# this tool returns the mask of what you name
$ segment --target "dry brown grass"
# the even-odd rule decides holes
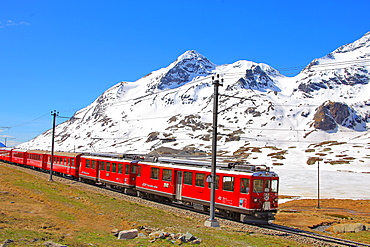
[[[312,228],[316,226],[327,225],[361,223],[370,225],[370,200],[331,199],[321,199],[319,205],[318,200],[312,199],[303,199],[301,200],[295,200],[289,201],[283,204],[279,205],[280,210],[276,217],[276,219],[274,223],[298,228],[304,230],[312,231]],[[357,234],[359,237],[359,241],[370,243],[370,231],[361,233],[345,234],[338,234],[339,236],[344,237],[348,236],[351,238],[356,239]]]

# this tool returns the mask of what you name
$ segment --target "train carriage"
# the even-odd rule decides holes
[[[1,148],[0,149],[0,161],[10,162],[11,160],[12,149],[11,148],[3,147]]]
[[[247,170],[243,171],[219,169],[216,170],[215,199],[215,205],[218,211],[224,215],[231,218],[244,221],[249,221],[250,217],[264,219],[272,219],[277,210],[278,204],[278,176],[264,167],[249,166]],[[177,201],[192,205],[195,208],[206,211],[209,209],[211,189],[211,168],[190,166],[175,164],[147,163],[141,163],[142,169],[142,175],[137,179],[136,188],[140,195],[152,199],[167,199],[173,201]]]
[[[34,150],[31,150],[27,151],[27,165],[39,170],[46,170],[47,155],[48,151]]]
[[[82,156],[80,170],[79,175],[81,180],[92,183],[98,183],[108,185],[113,188],[117,188],[128,193],[133,193],[129,190],[132,190],[135,186],[136,182],[136,178],[140,171],[138,168],[137,161],[133,161],[125,160],[117,158],[99,157],[93,156]]]
[[[27,150],[15,149],[13,149],[11,153],[11,158],[10,162],[18,164],[25,166],[27,166]]]
[[[70,176],[78,178],[79,174],[80,158],[82,154],[80,153],[73,153],[55,152],[53,155],[53,165],[52,169],[54,173],[59,174],[63,176]],[[51,164],[52,156],[50,152],[47,152],[46,157],[47,163],[46,161],[45,170],[50,170]]]

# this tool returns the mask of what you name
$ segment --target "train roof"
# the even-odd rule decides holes
[[[278,177],[278,176],[275,172],[267,171],[243,171],[231,169],[220,168],[216,168],[216,173],[220,174],[240,175],[244,175],[264,177],[269,176],[274,177]],[[186,170],[197,171],[209,172],[211,171],[211,167],[203,167],[186,165],[163,163],[145,162],[139,162],[142,164],[147,164],[147,165],[160,167],[172,169],[171,168]]]
[[[72,157],[76,157],[82,155],[81,153],[74,153],[70,152],[72,153],[66,152],[54,152],[54,156],[61,156]],[[40,150],[29,150],[26,152],[36,154],[46,154],[51,155],[51,152],[50,151]]]
[[[193,160],[190,162],[186,162],[187,160],[177,159],[173,159],[177,162],[168,162],[172,159],[167,158],[165,159],[154,159],[153,161],[137,160],[124,159],[108,157],[104,157],[87,155],[83,155],[82,158],[92,159],[96,159],[113,162],[139,163],[142,164],[159,167],[173,169],[173,168],[187,170],[209,172],[211,171],[211,167],[209,166],[210,162]],[[227,164],[220,165],[223,163],[219,163],[219,166],[216,169],[216,173],[231,174],[235,175],[236,174],[242,174],[252,176],[267,176],[278,177],[277,173],[262,169],[261,171],[258,166],[252,166],[244,167],[245,169],[228,168]],[[166,160],[166,162],[163,161]]]
[[[115,157],[96,156],[92,155],[86,155],[84,154],[80,157],[90,159],[95,159],[95,160],[97,159],[106,161],[119,162],[127,162],[129,163],[136,162],[136,160],[126,159],[119,158]]]

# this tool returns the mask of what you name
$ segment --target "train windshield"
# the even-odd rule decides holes
[[[263,191],[263,180],[261,179],[255,179],[253,182],[253,192],[258,193],[262,193]]]
[[[278,180],[274,180],[266,179],[267,180],[260,179],[256,179],[254,180],[253,181],[253,191],[254,193],[271,192],[278,192]]]
[[[272,181],[271,186],[271,192],[278,192],[278,180],[272,180],[271,183]]]

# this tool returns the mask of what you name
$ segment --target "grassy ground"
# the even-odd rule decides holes
[[[160,228],[173,233],[179,232],[184,233],[189,232],[202,239],[202,243],[196,246],[304,246],[280,237],[268,236],[226,227],[216,228],[203,227],[204,221],[186,218],[150,207],[128,202],[121,199],[90,191],[77,186],[78,182],[61,183],[48,181],[48,175],[38,176],[14,169],[10,166],[0,163],[0,245],[6,238],[16,241],[9,246],[44,246],[44,242],[49,240],[69,246],[173,246],[170,242],[151,243],[146,239],[118,240],[111,234],[111,230],[115,228],[122,230],[136,228],[142,225]],[[300,226],[302,228],[326,221],[344,220],[342,216],[348,217],[349,222],[359,221],[369,223],[369,216],[361,215],[357,218],[348,211],[329,210],[329,208],[344,208],[345,203],[336,204],[337,200],[323,202],[320,210],[315,209],[314,201],[300,200],[286,203],[282,205],[282,211],[277,218],[277,222],[293,226],[304,219]],[[354,212],[369,213],[370,206],[369,201],[362,201],[362,205],[354,209],[354,205],[360,205],[355,201],[347,200],[345,208],[351,208]],[[362,233],[344,235],[348,237],[369,243],[369,234]],[[186,246],[192,246],[189,244],[182,244]]]
[[[195,236],[202,239],[202,243],[196,246],[300,246],[299,244],[280,238],[275,238],[229,228],[208,228],[203,226],[204,221],[181,217],[164,211],[132,203],[105,195],[81,189],[73,184],[66,184],[48,181],[48,176],[39,177],[19,170],[14,169],[10,166],[0,163],[0,244],[7,239],[11,239],[15,241],[11,246],[43,246],[44,242],[49,240],[69,246],[170,246],[174,244],[167,242],[157,243],[149,243],[148,239],[118,240],[111,233],[111,229],[131,229],[143,225],[160,228],[173,233],[183,233],[190,232]]]

